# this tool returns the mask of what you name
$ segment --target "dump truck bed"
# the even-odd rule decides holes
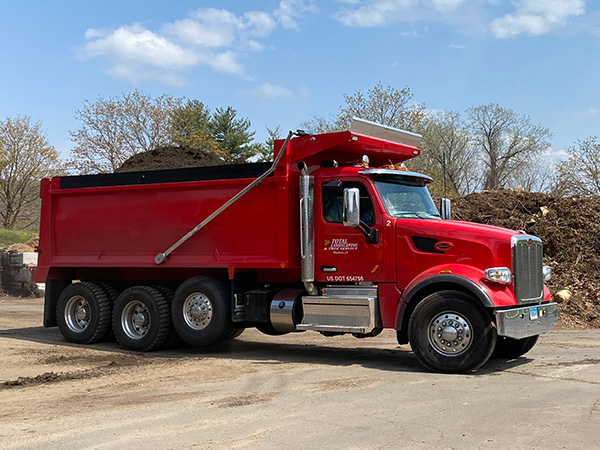
[[[155,267],[154,257],[169,247],[227,201],[268,168],[269,164],[250,164],[173,170],[56,178],[42,181],[42,218],[39,251],[39,270],[45,267]],[[276,268],[288,267],[291,260],[296,260],[296,242],[290,242],[290,234],[297,237],[297,221],[289,217],[297,213],[297,208],[289,208],[290,192],[287,176],[273,176],[266,179],[184,244],[164,263],[163,267]]]

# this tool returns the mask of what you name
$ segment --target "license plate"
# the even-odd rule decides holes
[[[529,311],[529,316],[530,320],[537,320],[539,317],[538,309],[536,306],[535,308],[531,308]]]

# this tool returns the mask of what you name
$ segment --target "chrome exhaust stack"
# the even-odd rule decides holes
[[[308,168],[304,162],[300,162],[299,167],[301,172],[300,183],[300,219],[301,261],[301,274],[304,285],[309,295],[318,295],[318,291],[314,284],[314,231],[313,226],[314,178],[308,174]]]

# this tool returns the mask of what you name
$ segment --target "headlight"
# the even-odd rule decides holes
[[[551,280],[551,273],[552,271],[550,266],[543,266],[543,281],[546,282]]]
[[[486,269],[484,273],[487,280],[498,283],[505,284],[511,284],[512,280],[512,275],[510,269],[503,267],[495,267]]]

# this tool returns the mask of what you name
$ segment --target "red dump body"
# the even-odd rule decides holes
[[[200,268],[206,271],[227,269],[230,279],[236,271],[255,269],[259,280],[275,277],[282,282],[299,280],[300,275],[298,185],[299,171],[296,163],[303,161],[310,167],[318,167],[322,161],[358,162],[363,154],[367,154],[375,165],[402,161],[420,154],[418,148],[348,132],[293,138],[274,172],[179,248],[161,266],[154,263],[154,257],[165,250],[270,167],[270,163],[247,165],[55,178],[42,180],[41,189],[42,204],[38,268],[33,272],[36,282],[44,282],[47,278],[159,279],[181,280],[193,275]],[[283,142],[276,141],[276,153]]]

